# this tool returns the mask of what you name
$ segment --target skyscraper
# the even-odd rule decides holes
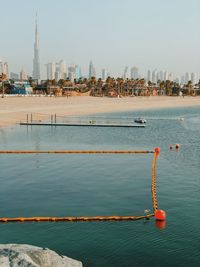
[[[77,80],[82,77],[81,70],[80,66],[76,65],[75,66],[75,77]]]
[[[131,79],[138,79],[139,78],[139,74],[138,69],[137,67],[132,67],[131,70]]]
[[[169,75],[167,71],[165,71],[164,74],[164,81],[169,80]]]
[[[148,70],[147,75],[147,82],[152,81],[151,72],[152,71]]]
[[[164,75],[163,71],[159,71],[157,74],[157,80],[163,81],[164,79]]]
[[[157,71],[155,68],[152,73],[152,82],[156,84],[157,82]]]
[[[67,77],[67,69],[66,64],[64,60],[60,60],[60,61],[56,63],[56,64],[57,80],[62,79],[66,79]]]
[[[95,78],[96,75],[94,66],[92,62],[93,61],[90,61],[89,66],[89,78],[90,78],[94,76]]]
[[[189,83],[188,82],[191,78],[191,77],[190,73],[186,72],[188,73],[185,73],[185,83]]]
[[[191,80],[193,84],[197,83],[197,77],[196,73],[191,73]]]
[[[19,79],[19,75],[16,73],[10,72],[10,78],[13,80],[18,80]]]
[[[122,77],[123,79],[127,79],[128,77],[128,67],[127,65],[124,69],[124,72]]]
[[[55,79],[55,75],[56,69],[55,63],[49,62],[51,63],[47,63],[46,65],[47,75],[47,79],[51,80]]]
[[[0,75],[3,74],[5,74],[7,79],[9,78],[9,74],[8,63],[7,62],[3,62],[0,58]]]
[[[76,69],[75,65],[72,64],[72,65],[68,67],[68,77],[72,83],[73,81],[74,83],[74,79],[76,78]]]
[[[29,79],[28,78],[26,72],[22,69],[20,72],[20,79],[21,81]]]
[[[39,37],[37,23],[37,17],[36,15],[35,28],[35,37],[34,50],[33,67],[33,79],[35,79],[39,80],[40,78],[40,71],[39,54]]]
[[[106,68],[102,69],[102,80],[106,80],[107,76],[106,69],[104,69]]]

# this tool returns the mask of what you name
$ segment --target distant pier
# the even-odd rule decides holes
[[[26,115],[26,120],[22,122],[19,123],[20,125],[25,126],[63,126],[68,127],[66,126],[79,127],[112,127],[131,128],[143,128],[147,125],[133,122],[121,122],[123,121],[115,122],[104,122],[96,120],[88,120],[86,121],[83,117],[84,121],[70,121],[70,116],[68,121],[60,121],[60,117],[62,120],[65,116],[58,116],[57,114],[51,115],[44,115],[45,117],[41,118],[42,113],[39,117],[38,114],[34,114],[34,118],[33,120],[33,115],[32,113]]]
[[[33,122],[20,122],[20,125],[27,126],[70,126],[87,127],[117,127],[128,128],[132,127],[139,128],[144,128],[145,126],[146,125],[134,124],[108,124],[90,123],[57,123],[51,122],[53,123]]]

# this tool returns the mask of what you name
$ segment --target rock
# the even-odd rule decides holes
[[[42,248],[34,246],[23,244],[0,244],[0,266],[3,267],[11,267],[9,266],[16,267],[70,267],[81,267],[83,266],[81,262],[58,254],[55,252],[46,248]]]

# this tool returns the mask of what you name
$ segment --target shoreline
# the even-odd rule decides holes
[[[112,98],[104,97],[79,96],[73,97],[47,97],[33,96],[23,97],[15,96],[9,97],[0,98],[0,127],[6,127],[26,120],[27,114],[38,114],[38,118],[42,120],[46,116],[50,116],[51,114],[55,114],[65,116],[77,116],[92,115],[104,113],[111,113],[147,110],[186,107],[200,107],[200,96],[194,96],[196,97],[188,96],[183,97],[165,96],[135,97]]]

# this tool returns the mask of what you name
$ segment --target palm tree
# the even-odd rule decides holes
[[[96,91],[95,93],[96,89],[95,91],[96,87],[97,80],[96,82],[96,77],[92,76],[87,82],[87,86],[89,87],[89,90],[91,90],[91,94],[94,95],[95,95]]]
[[[101,96],[103,96],[102,91],[103,82],[101,78],[99,78],[97,82],[97,86],[98,94]]]
[[[2,98],[4,98],[4,81],[5,81],[7,77],[6,74],[2,73],[0,76],[0,82],[2,82]]]
[[[191,94],[193,88],[193,84],[191,80],[189,80],[186,86],[188,90],[188,95],[192,95]]]
[[[170,80],[166,80],[165,83],[165,93],[166,95],[170,95],[170,90],[171,92],[172,85]]]
[[[118,77],[116,80],[117,94],[119,95],[123,93],[124,85],[125,82],[123,78]]]
[[[160,94],[159,92],[160,95],[164,93],[163,92],[165,88],[165,82],[163,81],[162,80],[159,84]]]

